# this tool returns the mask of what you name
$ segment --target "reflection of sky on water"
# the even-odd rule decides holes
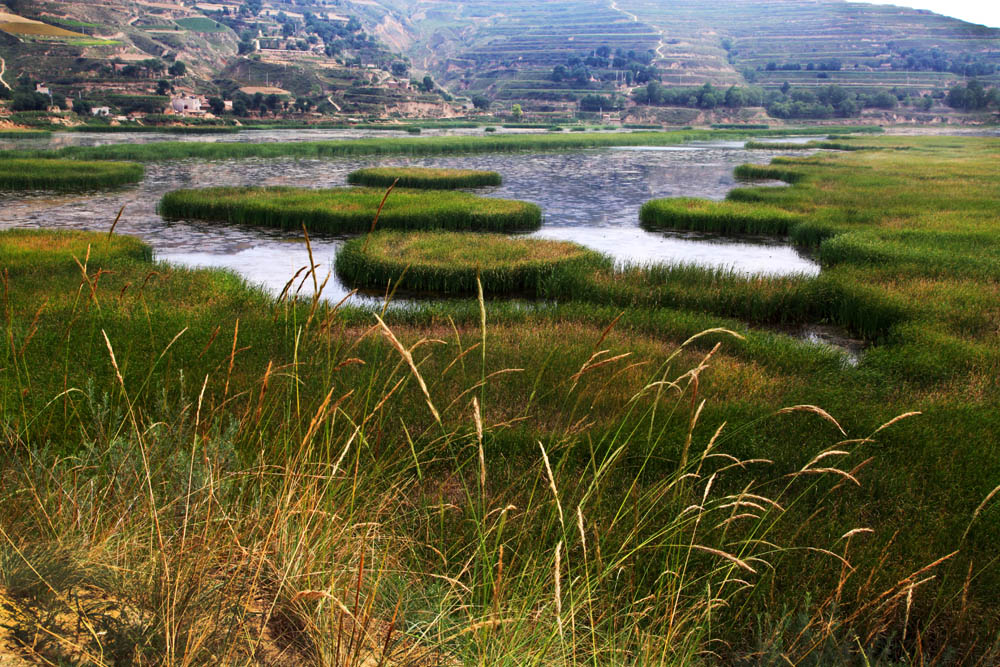
[[[158,258],[189,265],[227,267],[278,292],[307,259],[304,245],[292,241],[300,234],[260,228],[191,221],[164,221],[155,211],[161,195],[176,188],[227,185],[292,185],[318,188],[344,186],[347,174],[358,167],[374,165],[413,165],[489,169],[503,174],[504,185],[478,191],[487,196],[518,198],[541,205],[546,216],[539,236],[574,240],[621,259],[638,262],[673,261],[727,267],[750,273],[817,273],[819,266],[783,243],[664,233],[647,233],[638,227],[638,210],[643,202],[656,197],[687,196],[721,199],[736,183],[732,175],[733,167],[744,162],[767,163],[775,153],[768,151],[747,151],[727,143],[678,147],[685,150],[642,150],[600,149],[559,153],[519,153],[423,158],[404,157],[324,160],[282,159],[203,162],[188,160],[149,164],[146,179],[137,186],[116,191],[85,194],[0,196],[0,229],[18,226],[107,230],[122,204],[126,207],[117,232],[137,235],[152,245]],[[342,239],[314,234],[313,247],[317,261],[328,268]],[[333,278],[326,291],[329,298],[338,299],[348,291]]]

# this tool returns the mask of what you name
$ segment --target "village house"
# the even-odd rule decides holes
[[[182,96],[171,99],[171,108],[176,113],[187,115],[194,114],[200,114],[204,113],[202,106],[202,101],[200,98],[191,96]]]

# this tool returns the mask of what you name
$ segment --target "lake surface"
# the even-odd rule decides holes
[[[722,237],[691,233],[645,232],[638,225],[638,209],[647,200],[658,197],[687,196],[721,199],[737,184],[731,172],[742,162],[766,163],[781,151],[744,150],[741,142],[705,142],[653,149],[609,148],[576,151],[411,158],[403,157],[353,158],[315,160],[294,158],[209,161],[183,160],[149,164],[143,183],[119,190],[76,194],[0,195],[0,228],[25,227],[107,230],[123,204],[126,208],[116,231],[141,237],[153,247],[156,258],[190,266],[225,267],[276,292],[309,260],[300,233],[196,221],[164,221],[156,211],[156,204],[165,192],[180,188],[253,185],[284,185],[321,188],[344,186],[347,174],[360,167],[376,165],[407,165],[497,170],[504,176],[504,185],[474,190],[485,196],[528,200],[543,207],[544,221],[538,237],[572,240],[608,254],[621,262],[687,262],[759,274],[817,274],[820,266],[812,259],[781,240]],[[345,237],[315,235],[312,240],[314,255],[324,276]],[[236,136],[258,134],[170,136],[170,140],[232,140]],[[349,291],[332,276],[325,294],[336,301]],[[266,133],[268,140],[302,139],[305,132],[285,130]],[[118,143],[127,137],[105,134],[103,138]]]

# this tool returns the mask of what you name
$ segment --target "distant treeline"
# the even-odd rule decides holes
[[[633,92],[632,99],[638,104],[695,108],[709,110],[719,108],[765,107],[770,116],[785,119],[813,119],[846,118],[858,116],[864,108],[872,108],[890,110],[902,105],[925,111],[933,106],[934,98],[930,96],[912,96],[900,89],[877,89],[866,92],[856,92],[837,85],[830,85],[818,88],[794,87],[787,83],[777,90],[753,86],[732,86],[726,89],[716,88],[707,83],[700,87],[668,87],[654,81]],[[1000,104],[1000,90],[993,88],[988,89],[980,82],[972,79],[967,86],[955,86],[945,99],[942,93],[937,96],[954,108],[967,111],[988,109]]]

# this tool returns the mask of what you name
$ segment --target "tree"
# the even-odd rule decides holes
[[[238,98],[233,101],[232,112],[235,116],[242,117],[246,117],[248,113],[248,107],[247,103],[245,99]]]
[[[512,107],[511,114],[515,119],[519,119],[523,116],[523,112],[522,108],[520,104],[515,103]]]
[[[169,94],[173,88],[171,84],[165,79],[162,79],[157,82],[156,94],[163,96]]]
[[[73,103],[73,112],[81,116],[90,116],[92,113],[93,106],[88,100],[82,99],[76,99]]]
[[[408,73],[409,68],[406,63],[397,61],[392,63],[391,67],[391,71],[394,76],[401,77],[405,77]]]
[[[430,92],[434,91],[435,85],[433,79],[429,75],[425,75],[422,82],[423,87],[425,91]]]
[[[489,109],[490,105],[490,100],[485,96],[480,94],[472,95],[472,101],[474,108],[478,109],[483,110]]]
[[[279,107],[281,101],[278,95],[272,93],[268,95],[265,99],[264,103],[269,110],[274,111]]]
[[[214,96],[208,98],[208,103],[210,107],[211,111],[214,115],[218,116],[223,114],[225,110],[225,104],[223,100],[218,97]]]
[[[251,14],[255,16],[259,14],[262,9],[262,0],[246,0],[246,1],[244,6],[249,10]]]
[[[50,99],[48,95],[35,92],[15,92],[10,107],[12,111],[43,111],[47,109],[50,103]]]
[[[238,43],[238,55],[246,55],[252,53],[256,50],[255,42],[250,40],[243,40]]]
[[[300,97],[295,100],[294,106],[297,111],[302,112],[308,111],[312,107],[312,103],[308,98]]]
[[[877,108],[886,109],[892,109],[896,107],[898,101],[896,97],[887,91],[880,91],[871,98],[870,105]]]
[[[181,61],[176,61],[168,68],[168,74],[174,77],[180,77],[186,75],[186,65]]]
[[[615,100],[611,98],[598,95],[587,95],[580,99],[580,109],[583,111],[602,111],[616,109],[618,106]]]

